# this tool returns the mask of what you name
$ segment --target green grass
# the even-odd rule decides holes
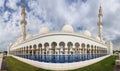
[[[10,57],[6,57],[7,67],[8,67],[8,71],[46,71],[48,70],[41,69],[30,65],[20,61],[14,58],[9,56]]]
[[[89,66],[74,70],[70,70],[73,71],[113,71],[114,67],[114,65],[116,57],[115,56],[111,56],[101,61],[94,64],[90,65]],[[6,57],[7,64],[8,68],[9,71],[46,71],[48,70],[41,69],[30,65],[22,62],[12,57]]]
[[[117,58],[115,56],[111,56],[101,61],[91,65],[78,69],[72,71],[114,71],[115,59]]]

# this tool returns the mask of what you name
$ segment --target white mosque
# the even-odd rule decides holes
[[[21,36],[16,42],[12,43],[9,44],[9,48],[8,49],[9,55],[10,55],[22,61],[35,66],[38,67],[46,69],[55,70],[69,70],[78,68],[86,66],[92,64],[101,60],[111,55],[112,53],[112,45],[111,41],[107,41],[103,40],[103,33],[102,35],[103,29],[102,17],[103,17],[102,11],[102,7],[100,5],[99,11],[98,18],[98,36],[95,38],[93,38],[91,33],[87,30],[86,29],[83,33],[79,33],[75,32],[74,31],[73,27],[69,24],[65,24],[61,30],[62,31],[54,32],[50,31],[48,27],[43,26],[40,30],[37,36],[28,35],[26,32],[26,28],[27,22],[25,18],[26,14],[25,11],[25,7],[26,6],[22,5],[22,10],[21,17],[22,15],[21,25],[22,31]]]

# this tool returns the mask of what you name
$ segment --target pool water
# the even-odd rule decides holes
[[[107,55],[105,54],[78,54],[74,55],[15,55],[23,58],[26,58],[32,60],[43,62],[52,63],[67,63],[78,62],[92,59],[96,58]]]

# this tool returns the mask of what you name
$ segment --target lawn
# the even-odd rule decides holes
[[[86,67],[74,70],[72,71],[114,71],[115,59],[117,58],[115,56],[111,56],[101,61],[91,65],[87,66]]]
[[[9,56],[10,57],[6,57],[6,61],[8,69],[8,71],[49,71],[47,70],[41,69],[30,65],[20,61],[14,58]]]
[[[113,71],[114,67],[114,63],[116,62],[114,62],[116,58],[114,57],[116,56],[111,56],[97,63],[90,65],[86,67],[74,70],[71,71]],[[41,69],[30,65],[22,62],[12,57],[6,57],[6,60],[8,68],[9,71],[46,71],[48,70]]]

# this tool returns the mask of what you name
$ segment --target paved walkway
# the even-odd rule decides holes
[[[1,70],[8,71],[8,69],[6,63],[5,57],[3,57],[2,63]]]
[[[3,53],[0,53],[0,71],[1,69],[3,57]]]
[[[115,71],[120,71],[120,65],[115,65],[114,70]],[[120,60],[120,53],[117,57],[117,60]]]
[[[114,71],[120,71],[120,66],[115,65]]]

